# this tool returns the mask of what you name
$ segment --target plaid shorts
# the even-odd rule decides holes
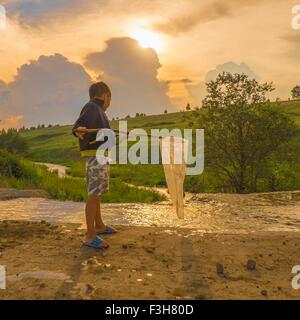
[[[106,165],[99,164],[96,157],[92,156],[93,157],[87,157],[86,160],[86,174],[88,193],[91,196],[99,196],[108,192],[109,192],[109,165],[104,164]]]

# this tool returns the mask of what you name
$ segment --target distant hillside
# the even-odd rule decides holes
[[[30,148],[28,158],[35,161],[41,161],[57,163],[67,163],[71,160],[76,160],[81,159],[78,150],[78,142],[71,133],[72,126],[56,126],[56,127],[37,129],[29,131],[23,132],[20,134],[28,141]],[[145,130],[149,130],[153,128],[188,128],[194,112],[179,112],[168,114],[147,116],[127,119],[128,123],[128,129],[137,128],[144,128]],[[118,129],[118,121],[112,121],[111,125],[113,129]]]
[[[71,161],[80,159],[77,140],[71,135],[71,126],[61,126],[57,127],[47,128],[23,132],[22,135],[28,141],[30,148],[28,156],[31,160],[38,161],[57,163],[67,164]],[[166,114],[147,116],[127,119],[128,123],[129,129],[136,128],[143,128],[147,130],[154,128],[165,128],[169,129],[176,128],[189,128],[192,121],[193,121],[194,111],[189,112],[181,112]],[[276,103],[277,107],[287,112],[300,128],[300,100],[295,101],[291,101]],[[118,128],[118,121],[112,121],[111,124],[114,129]]]

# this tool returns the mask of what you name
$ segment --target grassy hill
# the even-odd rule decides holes
[[[71,135],[71,130],[72,126],[59,126],[48,128],[40,129],[24,132],[21,134],[28,141],[30,148],[28,155],[28,158],[35,161],[48,162],[68,165],[71,161],[80,159],[77,140]],[[128,119],[128,123],[129,129],[138,128],[142,128],[148,131],[155,128],[164,128],[168,129],[177,128],[190,128],[190,124],[193,120],[194,111],[189,112],[182,112],[158,115],[147,116]],[[289,101],[276,104],[279,108],[287,112],[300,128],[300,100],[296,101]],[[111,125],[113,129],[118,129],[118,121],[112,121]]]
[[[21,135],[28,141],[30,148],[28,155],[28,158],[35,161],[56,163],[69,165],[72,161],[81,159],[78,150],[78,142],[71,133],[72,126],[57,126],[55,127],[39,129],[23,132]],[[167,114],[161,115],[157,115],[128,119],[128,123],[129,129],[138,128],[143,128],[148,131],[153,128],[165,128],[169,129],[174,128],[188,128],[193,114],[192,112],[179,112],[177,113]],[[111,125],[113,129],[118,129],[118,121],[112,121]]]
[[[84,177],[85,173],[84,161],[81,158],[78,149],[78,141],[72,136],[71,131],[72,126],[60,126],[56,127],[40,129],[24,132],[21,134],[27,141],[30,147],[27,158],[33,161],[61,164],[67,165],[71,168],[69,174],[76,177]],[[165,185],[164,175],[162,166],[156,165],[138,165],[134,166],[130,165],[112,165],[111,175],[113,179],[119,179],[124,182],[131,183],[136,185],[149,186]],[[181,112],[168,114],[156,115],[127,119],[129,129],[138,128],[142,128],[148,131],[154,128],[166,129],[179,128],[191,128],[194,117],[194,111],[189,112]],[[207,168],[205,172],[202,176],[196,177],[187,177],[186,182],[186,189],[190,191],[194,191],[217,192],[215,188],[206,187],[214,183],[210,181],[211,176]],[[296,101],[291,101],[276,103],[275,106],[285,111],[296,122],[300,129],[300,100]],[[113,129],[118,129],[118,121],[112,121],[111,125]],[[299,131],[299,141],[300,139],[300,130]]]

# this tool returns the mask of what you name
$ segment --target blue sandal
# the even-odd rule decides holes
[[[97,249],[105,249],[109,248],[109,245],[108,244],[104,244],[104,241],[98,236],[96,236],[94,240],[92,242],[88,243],[84,242],[83,245],[90,248]]]
[[[105,235],[116,234],[117,232],[118,231],[113,228],[109,226],[106,226],[104,230],[104,231],[98,233],[98,235]]]

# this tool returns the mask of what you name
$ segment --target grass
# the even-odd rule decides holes
[[[34,165],[30,161],[6,154],[1,154],[0,187],[3,188],[28,189],[41,189],[47,191],[52,198],[64,201],[66,200],[77,201],[85,201],[87,196],[85,180],[81,178],[67,177],[62,179],[58,177],[57,173],[50,173],[46,167]],[[112,179],[111,184],[111,191],[102,197],[103,202],[110,203],[151,203],[165,200],[165,197],[153,191],[141,189],[129,186],[119,179]]]
[[[84,161],[80,157],[77,140],[71,135],[71,126],[61,126],[24,132],[22,134],[29,144],[30,148],[27,158],[33,161],[60,164],[70,167],[69,174],[74,177],[85,177]],[[162,165],[111,165],[111,172],[113,189],[117,187],[113,184],[122,183],[128,183],[140,186],[166,186]],[[193,127],[194,111],[190,112],[182,112],[134,118],[128,119],[128,129],[139,128],[143,128],[149,132],[152,129],[161,129],[165,128],[170,130],[176,128],[184,129]],[[226,190],[225,186],[217,185],[214,173],[209,171],[207,167],[203,175],[195,177],[187,177],[185,184],[186,191],[195,192],[222,192]],[[285,111],[295,122],[299,128],[299,137],[296,138],[300,140],[300,100],[275,103],[273,104]],[[118,121],[112,121],[111,125],[113,129],[118,129]],[[75,182],[69,181],[65,182],[71,186]],[[82,188],[82,187],[75,184],[75,187]],[[124,189],[124,193],[129,191]]]

